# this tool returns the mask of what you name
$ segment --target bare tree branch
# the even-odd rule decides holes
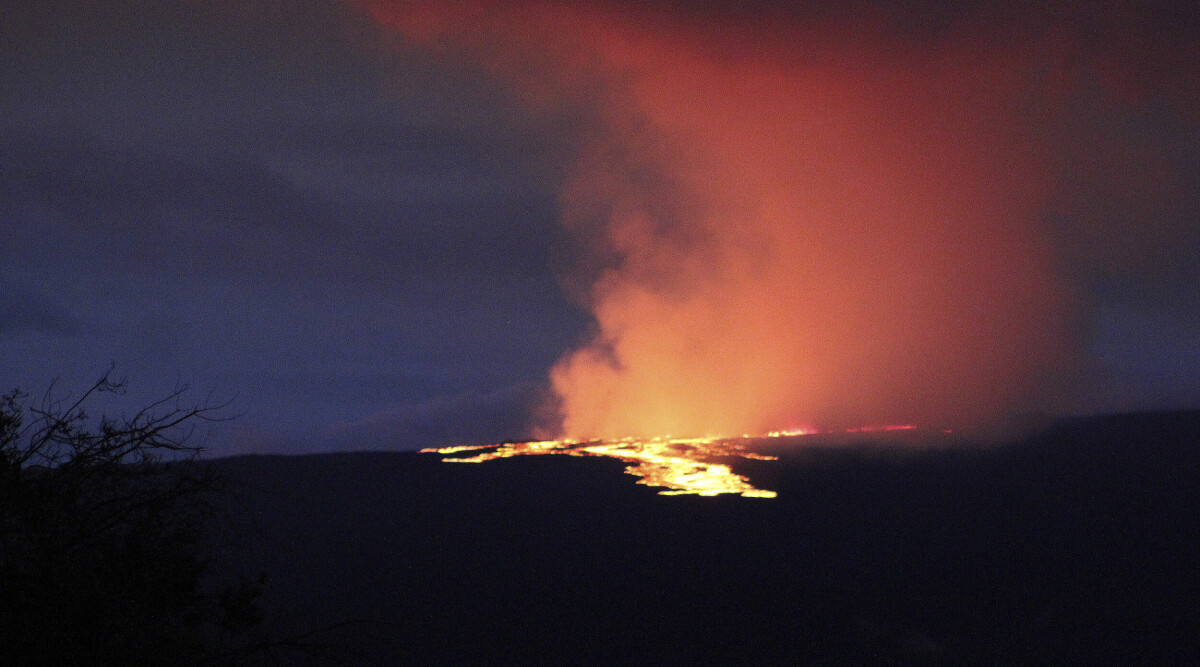
[[[128,416],[91,418],[87,408],[100,393],[123,393],[126,382],[112,380],[112,367],[76,398],[58,398],[54,382],[35,404],[27,406],[28,394],[14,390],[0,398],[0,640],[6,662],[47,664],[115,663],[195,664],[237,647],[238,623],[255,619],[255,614],[234,614],[205,592],[207,531],[214,507],[211,499],[217,484],[209,468],[196,462],[200,447],[190,442],[197,422],[226,421],[228,405],[185,405],[186,384]],[[240,596],[238,605],[253,604],[257,598]],[[52,627],[56,641],[45,641]]]

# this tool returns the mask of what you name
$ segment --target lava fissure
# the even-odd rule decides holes
[[[484,446],[461,446],[419,450],[423,453],[450,455],[466,452],[480,452],[472,456],[445,458],[448,462],[475,463],[518,456],[551,454],[575,456],[598,456],[615,458],[629,464],[625,472],[641,478],[638,483],[662,488],[661,495],[701,495],[738,494],[745,497],[775,498],[776,492],[754,487],[745,476],[736,474],[729,465],[715,460],[724,457],[762,460],[776,460],[777,457],[747,451],[742,444],[726,438],[681,438],[631,439],[604,441],[551,440]]]

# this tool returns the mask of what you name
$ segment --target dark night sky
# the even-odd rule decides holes
[[[208,434],[212,453],[405,448],[521,436],[553,362],[584,339],[590,317],[565,296],[551,267],[562,267],[567,240],[558,222],[559,195],[579,143],[586,112],[524,113],[502,82],[467,62],[437,57],[380,28],[367,13],[338,0],[195,2],[188,0],[89,2],[42,0],[9,2],[0,11],[0,383],[39,392],[55,377],[63,388],[82,388],[112,364],[132,382],[132,401],[163,394],[181,382],[233,404],[242,416]],[[1200,406],[1200,109],[1193,77],[1200,69],[1170,71],[1192,44],[1169,41],[1195,23],[1195,10],[1183,11],[1163,46],[1098,32],[1096,52],[1117,44],[1136,64],[1124,71],[1135,86],[1126,104],[1101,106],[1080,91],[1051,132],[1071,164],[1046,227],[1055,238],[1059,271],[1075,294],[1083,364],[1048,410],[1093,412]],[[937,3],[924,3],[925,16],[949,12]]]

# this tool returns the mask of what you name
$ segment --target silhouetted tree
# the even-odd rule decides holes
[[[219,662],[236,654],[236,635],[261,620],[256,605],[262,582],[249,581],[223,587],[206,581],[206,527],[210,524],[215,481],[208,468],[194,460],[200,448],[187,443],[196,422],[223,418],[223,406],[184,406],[182,389],[130,416],[91,418],[86,408],[101,393],[122,392],[125,386],[106,375],[74,401],[54,399],[51,392],[32,405],[27,395],[15,390],[0,398],[0,662],[7,664],[193,664]]]

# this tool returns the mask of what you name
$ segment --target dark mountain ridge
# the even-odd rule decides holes
[[[242,572],[268,572],[265,603],[284,628],[305,629],[352,619],[372,622],[337,633],[353,664],[438,663],[629,663],[688,664],[888,663],[1187,663],[1200,620],[1200,411],[1063,419],[1003,445],[912,447],[898,434],[864,434],[820,447],[801,447],[799,441],[765,443],[781,460],[738,462],[737,469],[778,498],[662,496],[628,476],[616,460],[542,456],[450,465],[431,455],[371,452],[290,457],[248,456],[208,462],[231,481],[239,502],[230,505],[235,537],[219,551],[218,564]]]

